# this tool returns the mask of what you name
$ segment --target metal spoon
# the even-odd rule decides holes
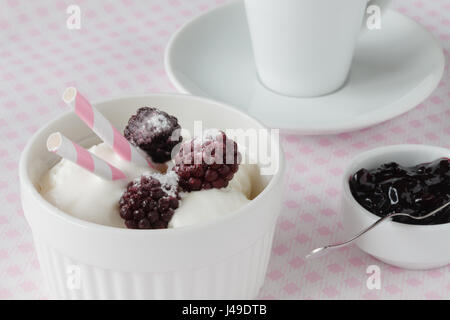
[[[321,256],[328,252],[328,249],[334,249],[344,247],[348,245],[352,242],[360,237],[380,224],[384,221],[388,219],[392,218],[396,216],[403,216],[411,218],[417,220],[422,220],[427,218],[444,209],[449,206],[450,206],[450,202],[447,203],[433,211],[423,216],[419,217],[404,213],[392,213],[381,218],[365,229],[364,229],[356,235],[344,242],[332,244],[317,248],[311,251],[305,258],[308,259]]]

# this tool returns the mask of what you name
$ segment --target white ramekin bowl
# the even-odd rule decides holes
[[[450,251],[448,247],[450,240],[450,223],[435,225],[411,225],[389,221],[383,223],[360,238],[356,243],[359,248],[367,253],[384,262],[399,267],[409,269],[427,269],[441,267],[450,263]],[[450,150],[440,147],[421,145],[395,145],[373,149],[361,154],[352,161],[345,172],[343,180],[342,205],[343,219],[346,237],[354,235],[380,218],[361,206],[352,196],[349,185],[350,176],[362,168],[373,169],[384,163],[393,161],[407,166],[411,166],[450,156]]]
[[[247,299],[256,297],[264,279],[270,254],[276,220],[281,208],[283,185],[284,160],[282,151],[277,159],[279,170],[273,176],[263,176],[265,188],[255,199],[237,211],[213,222],[183,228],[162,230],[133,230],[108,227],[80,220],[61,211],[42,198],[38,191],[38,183],[43,174],[57,161],[57,157],[46,150],[45,143],[49,134],[58,130],[76,142],[92,141],[93,133],[70,111],[48,124],[34,135],[23,151],[20,163],[20,176],[22,203],[26,218],[31,227],[40,264],[53,297],[67,299]],[[221,103],[188,95],[156,94],[115,99],[93,104],[120,129],[124,128],[130,116],[141,106],[155,106],[178,117],[182,127],[192,130],[194,121],[201,120],[204,127],[256,129],[266,129],[263,125],[243,113]]]

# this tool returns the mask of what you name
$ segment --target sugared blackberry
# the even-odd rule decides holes
[[[173,169],[179,177],[179,185],[185,191],[197,191],[202,189],[221,188],[225,188],[238,170],[241,157],[236,142],[228,138],[223,131],[215,130],[207,130],[202,138],[196,138],[182,144],[180,149],[174,160],[176,161]]]
[[[147,153],[155,163],[163,163],[171,159],[171,152],[175,145],[181,142],[182,138],[179,132],[181,128],[176,117],[170,115],[165,112],[155,108],[149,107],[143,107],[138,109],[137,113],[130,118],[124,132],[126,139]]]
[[[169,174],[163,175],[158,173],[150,174],[145,174],[129,183],[119,202],[120,215],[125,221],[126,228],[139,229],[156,229],[167,228],[168,224],[179,204],[178,187],[178,176],[172,172],[167,173]]]

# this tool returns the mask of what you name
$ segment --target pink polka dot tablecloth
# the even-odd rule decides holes
[[[18,178],[18,162],[21,151],[32,134],[44,124],[67,109],[60,97],[65,87],[73,85],[91,99],[96,100],[131,93],[176,91],[165,74],[163,62],[164,49],[171,34],[185,22],[199,14],[223,3],[219,0],[119,0],[115,1],[59,0],[0,0],[0,299],[44,299],[49,297],[37,259],[30,230],[24,218],[20,202]],[[352,246],[317,260],[305,261],[304,255],[310,248],[343,239],[340,206],[340,180],[346,163],[358,153],[379,146],[402,143],[418,143],[450,147],[450,77],[447,66],[442,81],[434,93],[412,111],[400,117],[369,129],[332,136],[309,137],[289,135],[282,138],[288,165],[287,184],[283,211],[279,219],[267,276],[259,297],[269,299],[450,299],[450,266],[428,271],[408,271],[386,265]],[[447,61],[450,57],[450,0],[396,0],[393,5],[394,9],[414,19],[426,27],[443,45]],[[77,4],[81,10],[81,30],[69,30],[66,26],[67,6]],[[366,284],[368,277],[366,270],[369,265],[380,266],[381,289],[369,289]]]

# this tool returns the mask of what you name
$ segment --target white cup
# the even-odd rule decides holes
[[[349,72],[357,39],[361,31],[361,26],[366,27],[365,19],[367,6],[376,5],[380,9],[384,8],[390,0],[377,0],[373,1],[363,0],[245,0],[246,11],[257,71],[261,82],[271,90],[286,95],[307,97],[318,96],[333,92],[343,85]]]

